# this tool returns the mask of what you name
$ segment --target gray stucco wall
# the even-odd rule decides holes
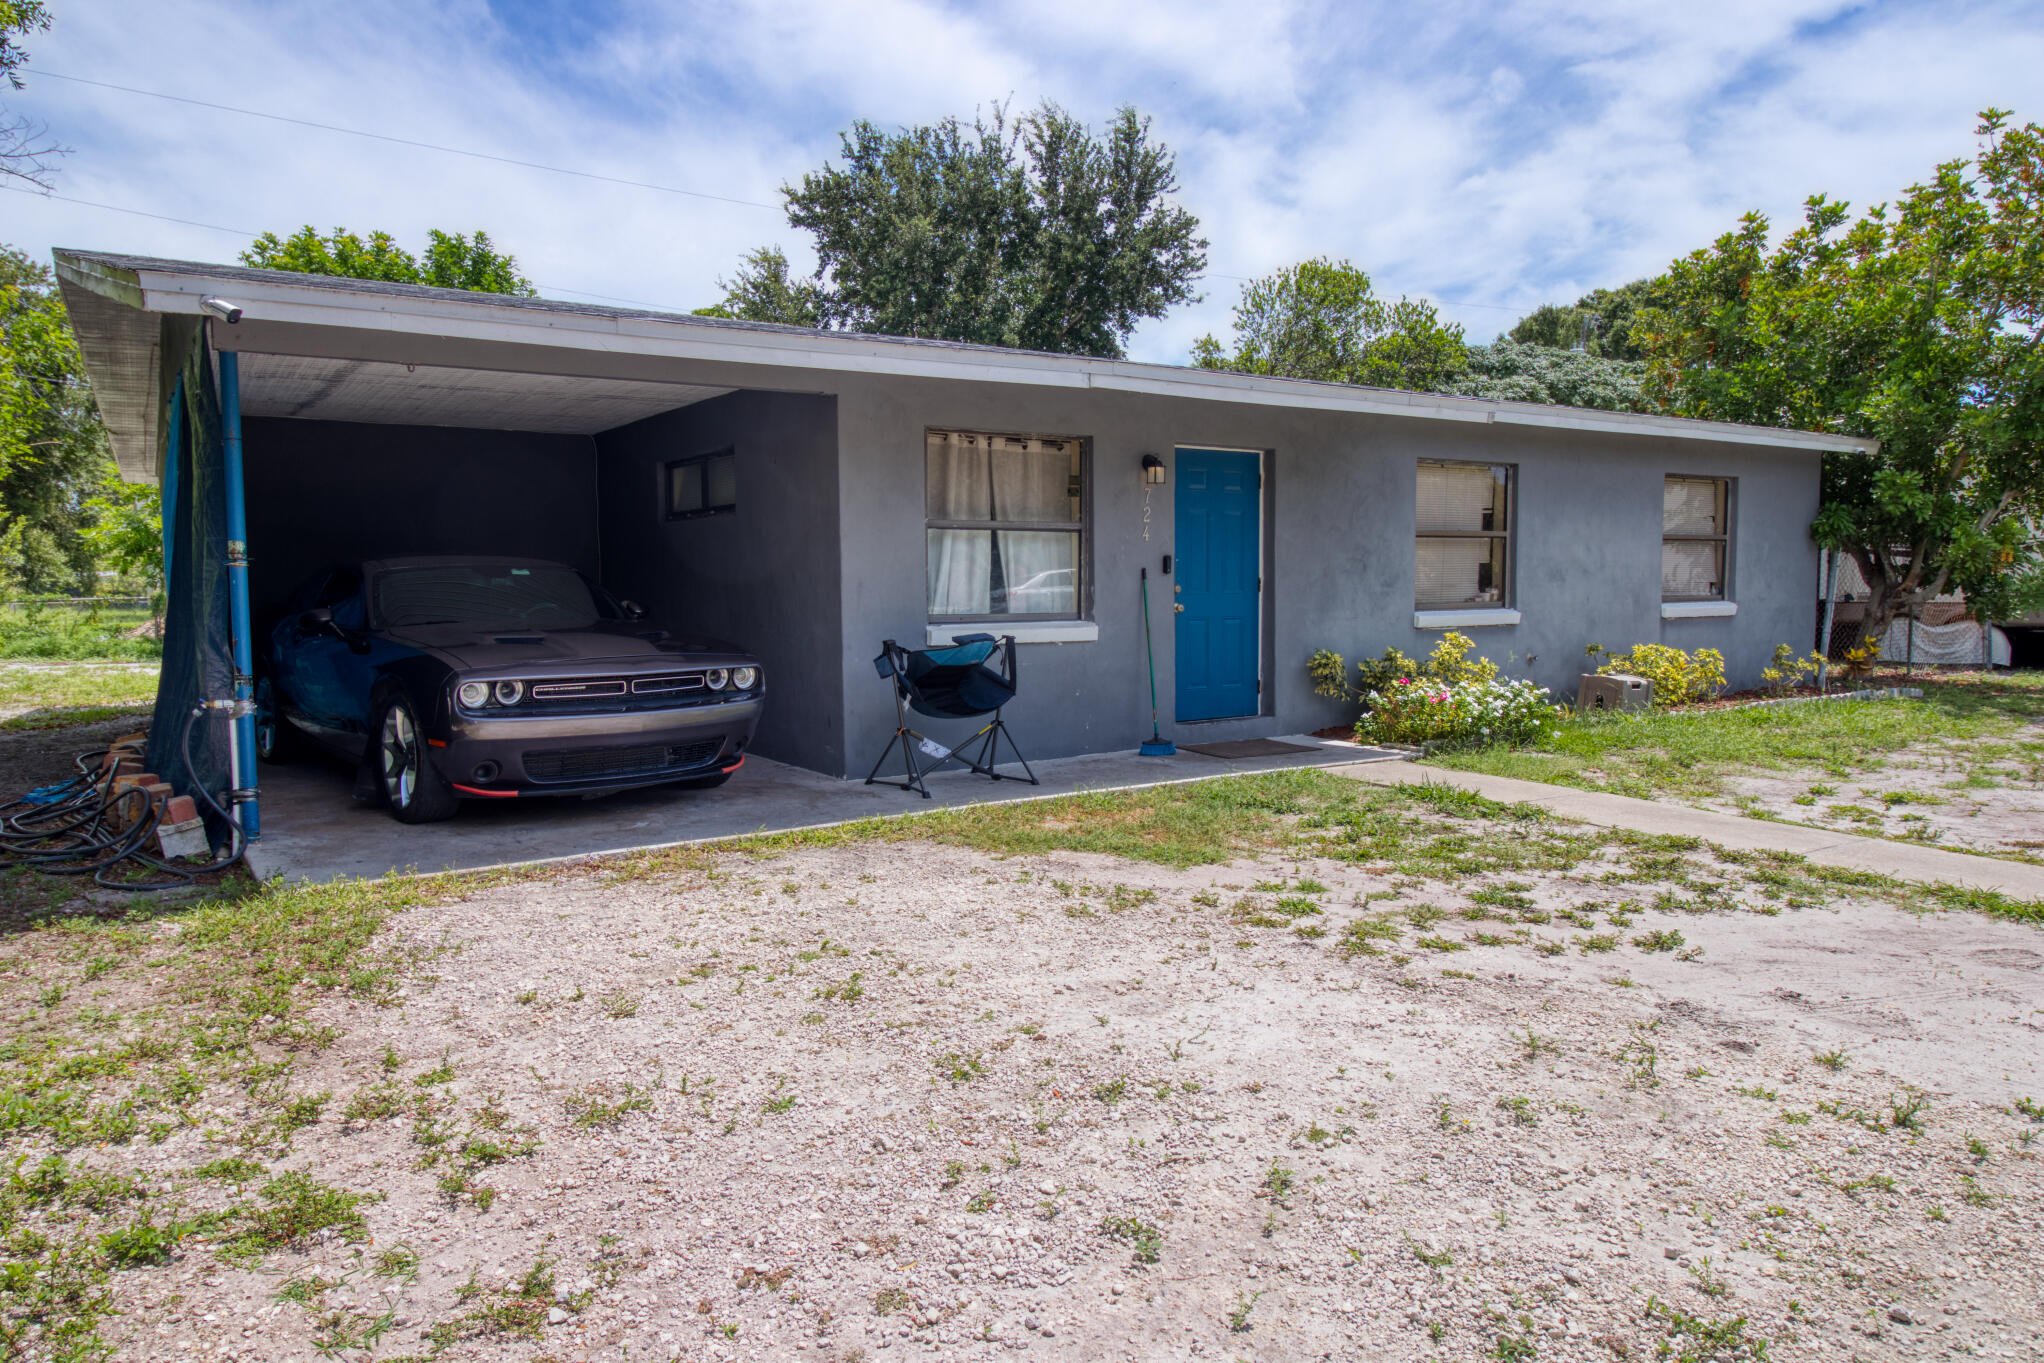
[[[835,773],[844,770],[843,636],[836,607],[840,589],[836,402],[828,396],[750,391],[733,393],[598,435],[602,570],[607,586],[642,603],[664,624],[731,642],[758,655],[767,676],[768,707],[752,750],[769,757]],[[667,520],[663,472],[668,462],[727,448],[736,455],[737,503],[733,513]]]
[[[1394,645],[1416,656],[1430,651],[1442,632],[1413,627],[1414,497],[1417,461],[1431,457],[1518,465],[1515,601],[1521,624],[1467,630],[1484,655],[1571,700],[1587,642],[1618,648],[1642,641],[1720,648],[1733,686],[1754,685],[1776,642],[1808,650],[1814,635],[1816,552],[1807,531],[1817,509],[1819,456],[1773,449],[1070,390],[875,377],[846,380],[838,387],[846,730],[851,772],[862,775],[893,729],[892,705],[868,663],[881,638],[924,638],[923,432],[930,427],[1090,437],[1095,642],[1027,645],[1020,650],[1021,696],[1007,714],[1026,755],[1047,757],[1132,747],[1150,727],[1137,569],[1150,565],[1162,729],[1179,743],[1306,731],[1348,721],[1352,708],[1312,694],[1303,667],[1314,649],[1331,646],[1353,660]],[[1172,463],[1174,446],[1265,449],[1265,714],[1246,719],[1180,726],[1171,718],[1175,680],[1170,579],[1160,575],[1161,556],[1172,551],[1172,486],[1152,489],[1151,539],[1142,541],[1139,459],[1148,450]],[[1739,612],[1733,618],[1663,621],[1659,610],[1663,479],[1670,472],[1735,478],[1732,581]]]
[[[307,575],[353,559],[438,552],[518,555],[562,561],[594,574],[597,570],[595,449],[588,437],[254,417],[243,422],[252,611],[260,623]]]

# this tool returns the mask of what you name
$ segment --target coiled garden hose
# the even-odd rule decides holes
[[[161,891],[191,884],[199,876],[224,870],[243,858],[247,844],[239,820],[219,803],[197,776],[191,753],[192,732],[206,708],[195,706],[184,727],[179,753],[191,787],[227,823],[230,833],[226,854],[201,867],[180,866],[145,851],[161,821],[164,807],[138,787],[114,794],[110,779],[103,788],[96,775],[110,749],[93,750],[73,757],[79,775],[61,784],[43,787],[0,807],[0,866],[20,866],[53,875],[91,875],[96,883],[107,888],[137,892]],[[155,872],[160,879],[142,880],[111,879],[108,875],[123,866]]]

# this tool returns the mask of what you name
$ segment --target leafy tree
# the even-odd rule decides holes
[[[1544,304],[1515,325],[1508,335],[1515,342],[1571,350],[1580,344],[1588,354],[1608,359],[1637,362],[1645,360],[1645,351],[1634,329],[1640,311],[1664,301],[1659,279],[1640,279],[1614,290],[1596,289],[1580,298],[1572,305]]]
[[[1467,353],[1468,368],[1445,391],[1487,399],[1544,403],[1619,411],[1649,411],[1642,389],[1645,364],[1601,357],[1594,354],[1501,338],[1489,345],[1470,346]]]
[[[1847,204],[1813,196],[1800,226],[1770,249],[1768,220],[1752,213],[1711,247],[1676,262],[1667,277],[1666,302],[1640,319],[1649,354],[1648,391],[1677,414],[1876,437],[1880,451],[1826,456],[1822,508],[1812,531],[1822,545],[1851,554],[1869,585],[1868,626],[1876,638],[1901,608],[1955,586],[1964,591],[1977,615],[2006,618],[2038,604],[2044,571],[2033,535],[2044,501],[2044,183],[2044,127],[2011,127],[2003,110],[1982,114],[1979,155],[1941,164],[1931,180],[1851,221]]]
[[[785,322],[814,315],[815,323],[862,332],[938,338],[1088,355],[1119,356],[1135,325],[1191,298],[1207,247],[1193,215],[1169,202],[1177,186],[1174,156],[1132,107],[1122,107],[1101,137],[1049,102],[1012,123],[1001,106],[968,125],[955,118],[890,134],[863,120],[841,136],[842,165],[829,165],[782,189],[790,225],[811,232],[820,266],[812,285],[791,285],[772,248],[753,252],[720,307],[731,314]]]
[[[17,249],[0,247],[0,588],[37,595],[90,591],[94,559],[85,534],[93,518],[87,502],[113,470],[82,361],[49,269]]]
[[[1234,311],[1232,355],[1210,334],[1194,344],[1193,363],[1199,367],[1287,377],[1429,391],[1446,389],[1465,366],[1465,347],[1459,326],[1442,323],[1430,302],[1402,298],[1393,304],[1375,294],[1369,275],[1346,261],[1334,262],[1323,257],[1302,262],[1246,284]]]
[[[722,303],[695,310],[695,315],[775,323],[812,328],[824,326],[825,302],[823,291],[815,282],[791,280],[789,262],[779,246],[769,246],[747,253],[734,281],[718,280],[726,295]]]
[[[159,600],[164,589],[164,572],[160,489],[154,485],[125,482],[110,476],[87,505],[94,519],[85,529],[85,538],[99,562],[141,578],[146,590]]]
[[[406,283],[489,293],[531,296],[537,292],[530,280],[518,273],[515,257],[497,252],[486,232],[479,230],[471,236],[432,230],[422,259],[401,249],[390,234],[378,231],[365,238],[338,226],[324,238],[309,224],[284,239],[266,231],[239,258],[253,267],[322,275]]]
[[[45,126],[35,119],[0,109],[0,175],[15,177],[46,188],[52,159],[67,151],[50,140]],[[29,57],[19,40],[27,34],[48,31],[52,19],[43,0],[0,0],[0,76],[9,88],[19,91],[25,85],[18,73]]]

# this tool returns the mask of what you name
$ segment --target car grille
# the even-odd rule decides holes
[[[691,708],[743,697],[746,693],[708,690],[702,669],[647,675],[595,675],[547,678],[530,681],[523,710],[563,714],[579,713],[598,714]]]
[[[723,739],[715,738],[680,744],[661,744],[536,751],[523,754],[523,765],[528,780],[538,783],[574,783],[643,777],[683,771],[712,762],[722,749]]]

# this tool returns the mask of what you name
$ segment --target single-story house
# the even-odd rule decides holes
[[[1866,446],[1850,437],[1237,374],[63,249],[55,265],[123,475],[134,481],[176,481],[175,426],[206,427],[239,402],[245,493],[227,478],[225,528],[208,529],[200,496],[169,490],[175,543],[245,542],[248,615],[259,621],[308,573],[342,560],[434,552],[519,554],[573,563],[664,622],[734,641],[762,658],[770,703],[754,751],[827,774],[862,777],[893,733],[895,710],[871,662],[885,638],[916,646],[982,630],[1018,638],[1020,691],[1006,718],[1030,758],[1130,749],[1150,731],[1141,571],[1147,569],[1162,732],[1182,743],[1307,732],[1351,718],[1352,706],[1314,694],[1305,666],[1313,651],[1427,653],[1447,630],[1468,630],[1484,655],[1571,698],[1588,643],[1719,648],[1734,686],[1754,684],[1777,643],[1804,648],[1815,633],[1813,522],[1823,453]],[[234,620],[232,581],[195,570],[170,628],[221,640]]]

